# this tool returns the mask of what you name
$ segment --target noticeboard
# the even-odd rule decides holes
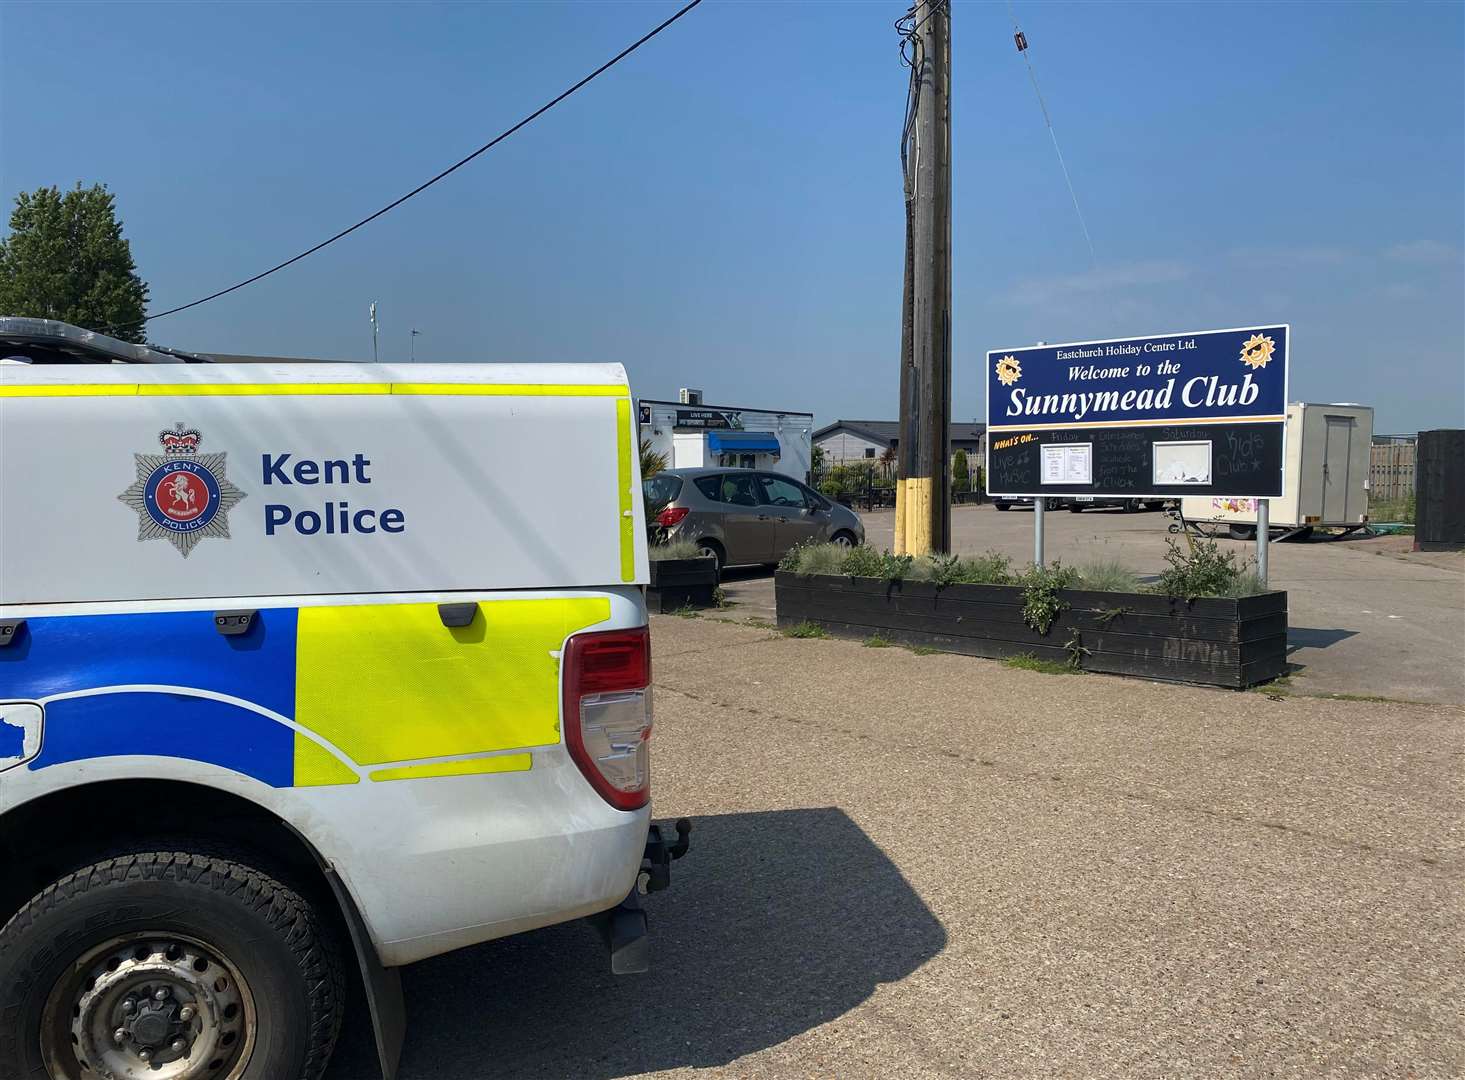
[[[1282,494],[1290,328],[1279,325],[996,350],[987,354],[987,492],[999,496],[1178,497],[1188,495],[1273,498]]]

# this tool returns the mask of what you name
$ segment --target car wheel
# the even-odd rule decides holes
[[[710,539],[698,540],[698,556],[703,557],[713,557],[716,561],[716,569],[720,573],[726,564],[726,555],[720,544]]]
[[[122,1078],[162,1076],[175,1080],[315,1080],[324,1072],[340,1028],[344,994],[342,959],[310,905],[296,893],[253,867],[209,854],[182,850],[142,852],[104,859],[59,879],[29,901],[0,932],[0,1012],[8,1018],[0,1035],[0,1076],[56,1078],[97,1075]]]
[[[1005,512],[1011,510],[1011,504],[1002,502],[994,503],[996,511]]]
[[[857,546],[857,540],[852,534],[846,531],[840,531],[833,535],[830,542],[836,545],[848,549]]]
[[[1074,514],[1079,514],[1083,512],[1084,508],[1082,505],[1075,504],[1068,507],[1069,511]]]

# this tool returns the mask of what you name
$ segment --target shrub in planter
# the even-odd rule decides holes
[[[647,592],[647,606],[653,612],[665,613],[716,606],[719,577],[715,558],[700,555],[697,546],[689,541],[665,545],[653,545],[649,548],[650,568],[650,582]]]

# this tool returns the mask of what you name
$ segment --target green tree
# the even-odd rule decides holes
[[[10,235],[0,241],[0,314],[60,320],[131,342],[143,343],[148,285],[137,275],[130,248],[115,213],[115,197],[101,184],[83,189],[80,184],[63,194],[56,186],[18,194],[10,220]]]
[[[970,491],[970,473],[967,455],[965,449],[958,449],[954,457],[952,472],[953,490],[959,493]]]

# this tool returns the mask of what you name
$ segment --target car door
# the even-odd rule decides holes
[[[773,536],[773,560],[781,559],[788,550],[797,545],[818,538],[828,518],[821,522],[817,511],[811,507],[803,488],[789,479],[774,474],[760,473],[758,479],[761,492],[761,510],[771,519]]]
[[[773,524],[761,504],[762,494],[752,471],[737,471],[719,474],[718,492],[728,564],[766,563],[777,558],[773,553]]]

